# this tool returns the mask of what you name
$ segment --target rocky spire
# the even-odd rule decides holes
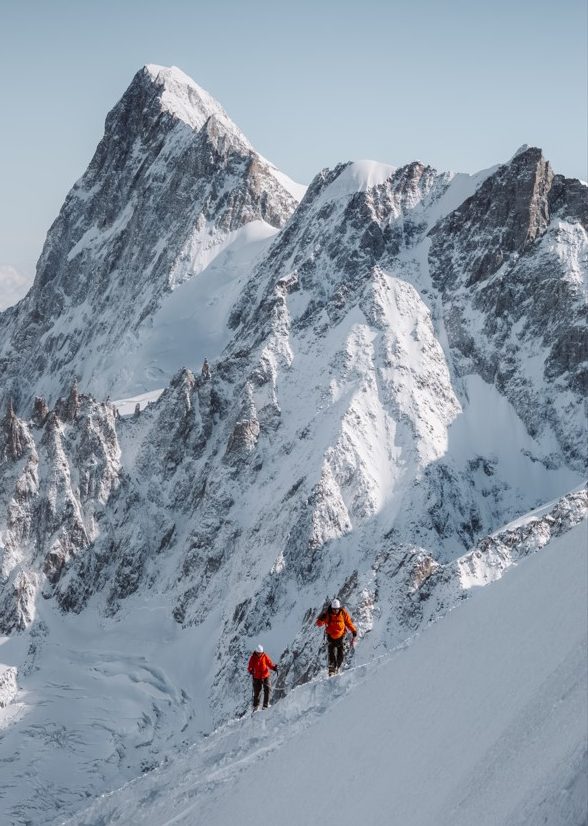
[[[71,386],[70,392],[66,406],[66,416],[69,421],[74,421],[77,417],[80,406],[80,401],[78,383],[77,378],[75,378]]]
[[[45,398],[41,396],[37,396],[34,401],[33,412],[33,420],[38,427],[43,426],[49,412],[48,406]]]
[[[12,399],[11,397],[8,401],[6,412],[2,425],[3,456],[4,460],[16,461],[24,455],[26,440],[23,425],[15,414]]]

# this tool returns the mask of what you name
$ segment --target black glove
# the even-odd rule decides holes
[[[352,632],[353,639],[354,638],[356,638],[357,634],[357,632]]]
[[[278,672],[278,667],[279,666],[275,665],[274,670],[277,675]]]

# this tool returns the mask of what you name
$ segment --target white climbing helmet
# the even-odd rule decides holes
[[[339,600],[338,599],[334,599],[333,601],[332,599],[331,605],[332,609],[337,610],[341,608],[341,604]]]
[[[255,650],[256,650],[257,653],[263,653],[264,649],[262,645],[260,644],[258,644]]]

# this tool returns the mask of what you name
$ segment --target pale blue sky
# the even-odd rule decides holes
[[[242,0],[100,0],[0,0],[0,68],[2,72],[2,126],[0,130],[0,262],[31,276],[46,233],[72,183],[83,173],[101,136],[106,113],[123,93],[137,69],[147,62],[179,66],[218,99],[256,148],[290,176],[306,184],[318,170],[342,160],[369,158],[397,165],[419,158],[438,168],[472,172],[509,158],[522,142],[542,146],[557,172],[587,178],[586,95],[586,0],[445,0],[363,0],[359,2],[324,0]]]

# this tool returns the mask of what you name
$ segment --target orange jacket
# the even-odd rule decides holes
[[[345,608],[341,608],[337,612],[330,608],[320,614],[316,621],[317,626],[326,626],[326,633],[332,639],[339,639],[345,634],[346,628],[355,636],[357,632],[349,614]]]
[[[254,652],[249,659],[248,667],[248,671],[254,679],[266,679],[269,675],[270,669],[275,671],[276,667],[269,656],[265,653],[260,653]]]

